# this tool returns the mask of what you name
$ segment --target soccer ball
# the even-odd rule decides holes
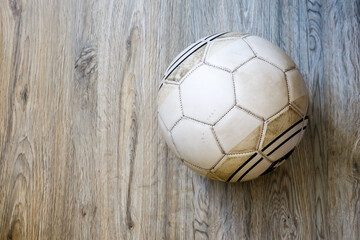
[[[227,182],[247,181],[253,179],[270,171],[282,164],[289,156],[302,137],[308,121],[306,114],[308,106],[308,95],[305,83],[295,63],[279,48],[268,41],[256,36],[246,34],[229,32],[211,35],[200,40],[190,46],[177,56],[166,71],[160,85],[158,95],[158,113],[159,127],[168,146],[186,166],[201,175],[211,179]]]

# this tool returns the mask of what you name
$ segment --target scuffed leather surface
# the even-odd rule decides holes
[[[168,145],[184,162],[189,168],[203,176],[223,181],[246,181],[257,177],[271,167],[276,167],[281,164],[271,164],[294,148],[302,138],[307,121],[305,117],[308,104],[308,96],[306,86],[299,71],[293,61],[279,48],[268,41],[255,36],[237,33],[227,33],[209,41],[205,40],[206,44],[197,50],[179,64],[167,78],[163,79],[158,98],[158,110],[160,128]],[[203,38],[200,43],[204,42]]]

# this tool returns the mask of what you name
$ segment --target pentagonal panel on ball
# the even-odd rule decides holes
[[[158,95],[158,110],[159,114],[164,122],[165,126],[170,130],[174,125],[181,117],[182,115],[180,102],[179,87],[178,85],[168,84],[164,83],[160,89]]]
[[[231,74],[225,71],[206,65],[202,65],[189,75],[180,85],[181,97],[184,115],[189,117],[209,124],[213,124],[233,106],[235,102],[232,78]]]
[[[296,66],[295,64],[290,57],[286,55],[284,51],[277,46],[270,42],[262,38],[255,36],[249,36],[245,38],[245,40],[251,47],[254,51],[258,57],[262,58],[269,62],[270,62],[277,66],[284,71],[285,71]]]
[[[253,59],[234,72],[234,78],[237,104],[249,110],[255,114],[266,119],[278,112],[288,104],[288,93],[284,73],[270,64],[260,59]]]
[[[221,151],[211,130],[210,126],[188,119],[183,119],[172,129],[172,134],[175,145],[181,157],[188,162],[198,167],[206,169],[210,169],[223,155]]]
[[[260,137],[262,128],[263,121],[258,119],[246,112],[236,107],[235,107],[222,118],[214,127],[215,132],[220,144],[223,148],[226,153],[239,153],[244,152],[255,151],[259,142]]]
[[[206,63],[233,71],[240,66],[255,56],[251,49],[249,47],[242,39],[238,38],[233,38],[231,39],[226,39],[216,40],[210,44],[209,49],[207,53],[205,61]]]

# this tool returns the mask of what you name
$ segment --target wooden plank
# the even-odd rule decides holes
[[[323,54],[324,56],[324,62],[325,96],[324,101],[326,104],[324,109],[322,118],[326,125],[326,136],[328,176],[327,180],[328,190],[327,198],[328,212],[327,216],[329,220],[328,233],[332,239],[355,239],[359,238],[360,216],[360,209],[359,205],[360,193],[359,177],[360,153],[360,97],[359,99],[360,91],[360,35],[359,31],[360,27],[359,13],[360,9],[360,1],[327,3],[324,7],[324,12],[327,19],[324,23],[324,32],[323,39],[326,49]]]
[[[0,239],[280,239],[358,239],[360,223],[359,185],[360,177],[360,68],[359,19],[360,1],[234,1],[111,1],[63,1],[1,1],[0,8]],[[233,184],[215,182],[199,176],[187,169],[168,149],[159,133],[156,115],[156,93],[163,73],[170,62],[184,47],[208,34],[229,30],[247,32],[261,36],[282,47],[294,60],[303,74],[312,98],[309,111],[310,124],[303,140],[288,162],[272,173],[250,182]]]

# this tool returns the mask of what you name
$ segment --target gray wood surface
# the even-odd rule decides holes
[[[50,1],[40,0],[0,0],[0,239],[360,239],[360,0],[328,1],[311,0],[253,1],[213,1],[79,0]],[[288,162],[272,173],[257,180],[245,183],[227,184],[204,179],[184,167],[167,148],[159,133],[156,115],[156,95],[161,76],[172,59],[187,45],[208,34],[227,30],[247,32],[261,36],[280,46],[294,59],[304,76],[312,99],[309,111],[310,125],[304,139]]]

